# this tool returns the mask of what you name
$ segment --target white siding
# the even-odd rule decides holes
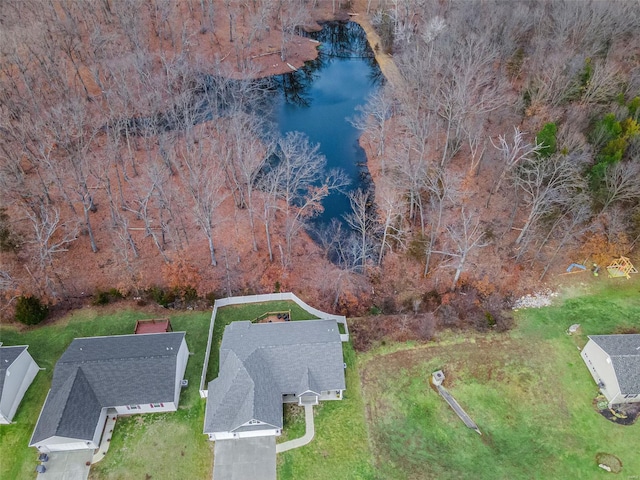
[[[320,399],[321,401],[330,400],[342,400],[343,392],[343,390],[331,390],[329,391],[325,391],[321,392]]]
[[[177,357],[175,393],[174,400],[176,405],[179,405],[179,400],[181,388],[181,382],[184,377],[188,360],[189,354],[188,348],[185,340],[183,338]]]
[[[268,428],[263,429],[265,430],[258,430],[242,432],[219,432],[208,435],[210,441],[233,439],[254,437],[269,436],[277,436],[281,434],[280,429]]]
[[[99,419],[97,423],[96,428],[94,432],[93,441],[94,444],[99,446],[101,436],[106,423],[107,408],[102,408]]]
[[[600,390],[611,404],[618,403],[617,399],[620,393],[620,389],[610,357],[605,351],[592,340],[589,341],[582,351],[581,354],[592,376],[597,384],[604,384],[604,387],[600,387]]]
[[[23,397],[39,370],[38,366],[26,349],[25,349],[7,369],[0,401],[0,422],[5,424],[11,422],[16,412]]]
[[[152,413],[175,412],[177,408],[176,404],[172,402],[164,402],[162,403],[151,403],[132,405],[116,406],[114,407],[118,415],[130,415],[146,413]],[[132,407],[138,407],[136,408],[130,408]]]

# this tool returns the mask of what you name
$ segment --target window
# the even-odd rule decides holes
[[[150,404],[150,407],[153,408],[160,408],[164,407],[164,404],[162,403],[154,403]]]
[[[138,405],[130,405],[126,407],[128,408],[126,409],[131,410],[136,410],[142,408]]]

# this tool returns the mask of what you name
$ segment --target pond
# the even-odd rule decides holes
[[[380,86],[382,79],[381,72],[367,43],[366,36],[361,27],[353,22],[330,22],[323,25],[322,31],[307,35],[320,42],[318,59],[308,62],[296,72],[280,76],[277,81],[279,87],[274,109],[274,121],[282,134],[291,131],[301,131],[309,137],[311,143],[320,145],[320,150],[327,160],[327,169],[339,167],[345,171],[352,183],[345,190],[350,191],[360,188],[370,188],[370,178],[366,165],[366,154],[357,141],[361,132],[352,126],[348,119],[356,114],[355,106],[366,104],[367,96]],[[342,215],[350,211],[349,198],[343,193],[335,192],[324,200],[324,212],[316,219],[315,224],[328,224],[333,217],[342,221]]]

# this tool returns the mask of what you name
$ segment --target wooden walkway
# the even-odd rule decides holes
[[[453,396],[441,385],[437,385],[436,387],[439,393],[451,407],[468,428],[475,430],[478,434],[482,435],[482,434],[478,427],[468,414],[464,410],[459,404]]]

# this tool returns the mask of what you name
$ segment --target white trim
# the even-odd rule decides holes
[[[140,337],[148,335],[171,334],[177,334],[182,333],[186,335],[186,331],[172,331],[170,332],[160,332],[140,334],[133,334],[111,335],[96,336],[84,337],[74,337],[74,340],[79,339],[84,339],[105,338],[122,337],[131,336]]]

